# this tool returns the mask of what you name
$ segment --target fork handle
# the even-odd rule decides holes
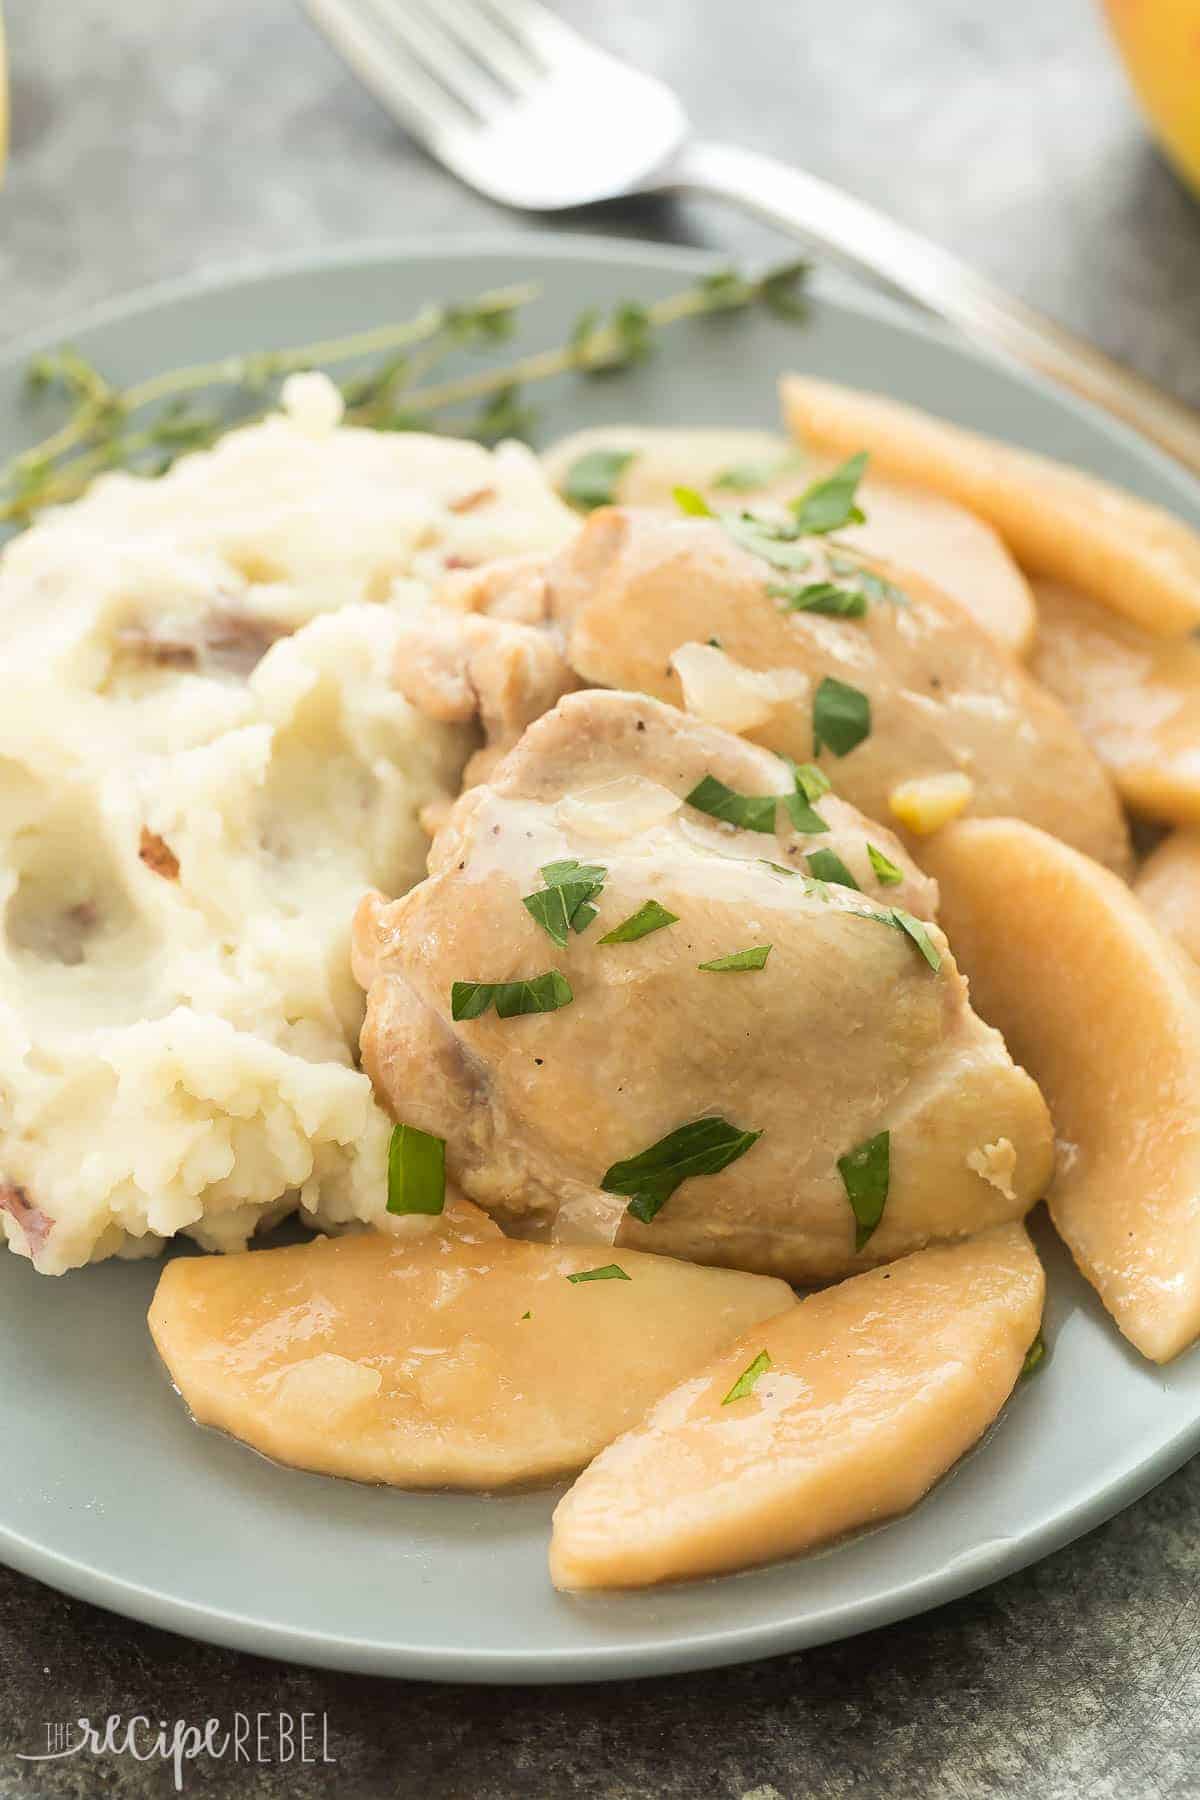
[[[820,179],[762,154],[726,145],[693,141],[682,149],[664,177],[663,186],[695,191],[730,200],[790,231],[850,271],[917,303],[972,338],[1054,379],[1136,429],[1200,476],[1200,415],[1069,331],[1008,295],[936,245]]]

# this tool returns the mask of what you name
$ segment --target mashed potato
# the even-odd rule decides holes
[[[511,444],[492,454],[468,442],[339,428],[340,398],[323,376],[300,376],[286,384],[284,414],[237,432],[153,482],[114,473],[9,544],[0,563],[0,1221],[11,1247],[51,1274],[109,1254],[146,1254],[180,1230],[212,1248],[241,1247],[255,1227],[299,1206],[318,1224],[378,1217],[384,1205],[388,1124],[355,1060],[362,1003],[347,961],[350,914],[368,886],[399,894],[424,872],[419,810],[453,792],[471,743],[464,729],[426,721],[391,686],[394,641],[445,571],[524,550],[558,548],[576,527],[525,450]]]

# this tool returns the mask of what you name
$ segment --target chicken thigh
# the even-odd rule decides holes
[[[566,661],[588,683],[645,691],[679,705],[687,699],[677,655],[682,644],[717,642],[730,660],[751,671],[800,670],[812,685],[803,699],[785,699],[749,734],[776,751],[798,758],[813,756],[818,688],[831,681],[836,698],[848,688],[865,700],[866,734],[849,747],[831,740],[818,757],[845,797],[873,819],[904,817],[891,806],[897,787],[930,777],[966,776],[967,812],[1021,817],[1124,873],[1130,864],[1127,832],[1112,782],[1062,706],[952,602],[916,576],[871,560],[863,578],[848,575],[836,549],[817,539],[803,544],[809,566],[791,578],[736,543],[720,522],[614,508],[597,512],[546,570],[546,610],[562,636]],[[862,578],[869,600],[861,617],[828,616],[819,611],[791,610],[779,591],[829,585],[853,589]]]
[[[955,814],[1017,817],[1033,823],[1124,875],[1131,867],[1128,834],[1113,783],[1064,707],[957,605],[916,575],[820,537],[781,545],[796,561],[793,573],[773,566],[716,519],[608,506],[593,513],[576,539],[539,570],[527,559],[458,577],[441,598],[460,618],[442,628],[437,650],[445,682],[473,689],[494,743],[506,749],[543,699],[578,684],[648,692],[797,759],[813,757],[835,776],[839,792],[866,814],[908,831],[910,844],[940,822],[935,806],[948,792]],[[535,691],[498,732],[492,722],[503,710],[469,671],[480,668],[479,644],[495,631],[539,673]],[[397,663],[397,679],[409,700],[427,707],[429,652],[415,643]]]
[[[574,472],[599,457],[623,463],[611,484],[608,502],[676,511],[673,494],[680,484],[700,492],[712,509],[731,512],[785,506],[815,480],[832,473],[833,460],[815,458],[774,433],[740,427],[609,426],[586,427],[553,445],[540,459],[550,480],[564,498],[571,499]],[[869,467],[856,493],[864,519],[841,530],[840,537],[871,556],[916,572],[965,609],[990,636],[1018,657],[1027,654],[1036,633],[1036,613],[1030,587],[997,533],[983,521],[933,490],[874,475]]]
[[[355,971],[368,993],[363,1062],[396,1118],[445,1139],[447,1171],[464,1192],[519,1236],[593,1238],[806,1281],[822,1281],[1023,1215],[1045,1186],[1053,1158],[1050,1122],[1038,1089],[968,1006],[966,986],[933,919],[937,891],[892,836],[777,755],[640,695],[591,692],[567,695],[456,808],[431,847],[431,877],[395,903],[366,899],[355,923]]]

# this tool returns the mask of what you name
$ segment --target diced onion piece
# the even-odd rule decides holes
[[[1012,1200],[1016,1198],[1013,1182],[1017,1159],[1015,1146],[1006,1136],[970,1151],[966,1159],[967,1166],[1000,1192],[1007,1199]]]
[[[808,690],[808,680],[797,670],[755,672],[739,664],[718,647],[694,642],[681,645],[669,659],[681,682],[685,710],[705,722],[735,732],[750,730],[764,723],[782,702],[803,700]]]
[[[681,808],[683,800],[661,784],[636,776],[627,776],[608,781],[565,797],[556,806],[556,818],[564,829],[600,841],[617,842],[664,821]]]
[[[974,784],[968,776],[960,772],[946,772],[901,782],[889,795],[889,806],[892,813],[902,824],[917,835],[930,835],[961,815],[969,805],[974,793]]]

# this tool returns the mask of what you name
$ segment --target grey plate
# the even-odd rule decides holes
[[[822,1555],[734,1577],[649,1593],[572,1599],[555,1594],[545,1572],[552,1494],[503,1499],[403,1495],[285,1471],[190,1423],[156,1362],[144,1324],[156,1267],[113,1263],[50,1281],[13,1256],[0,1258],[0,1439],[7,1448],[0,1494],[0,1554],[15,1567],[98,1604],[169,1629],[264,1654],[376,1673],[489,1682],[606,1679],[715,1665],[827,1641],[915,1613],[983,1585],[1070,1541],[1146,1491],[1200,1446],[1200,1357],[1159,1371],[1127,1349],[1044,1226],[1039,1234],[1049,1273],[1048,1359],[982,1446],[912,1515]],[[546,430],[624,419],[774,424],[774,377],[790,365],[888,392],[1095,470],[1200,523],[1200,488],[1124,431],[1030,382],[913,327],[887,309],[823,298],[804,329],[761,317],[709,321],[671,335],[654,361],[620,378],[546,391]],[[467,297],[484,286],[536,277],[546,290],[524,328],[529,345],[558,341],[583,305],[668,293],[693,277],[704,261],[684,252],[557,238],[552,243],[460,244],[445,252],[393,247],[157,292],[50,334],[48,344],[67,337],[123,382],[187,361],[354,329],[405,314],[427,297]],[[0,454],[31,439],[18,376],[25,347],[0,365]]]

